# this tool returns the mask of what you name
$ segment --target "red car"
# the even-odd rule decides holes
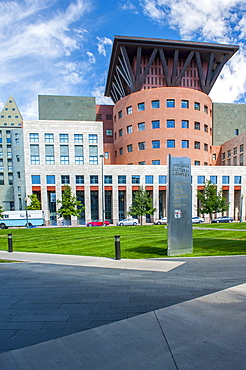
[[[108,226],[109,224],[109,222],[108,221],[96,220],[94,221],[89,222],[85,225],[88,227],[97,226]]]

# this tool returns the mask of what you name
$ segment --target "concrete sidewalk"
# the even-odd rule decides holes
[[[104,326],[21,349],[0,354],[1,369],[29,370],[60,369],[75,369],[125,370],[132,369],[137,370],[152,369],[209,370],[228,369],[241,370],[245,368],[246,326],[246,284],[242,285],[187,302]]]
[[[65,317],[64,304],[73,301],[73,305],[69,308],[71,312],[91,302],[102,312],[105,303],[107,315],[114,302],[119,304],[118,309],[135,302],[139,305],[144,303],[149,308],[145,313],[96,327],[89,330],[79,331],[70,335],[56,335],[55,339],[42,341],[34,345],[27,345],[23,348],[0,353],[0,368],[4,370],[12,368],[18,370],[70,369],[131,370],[145,369],[216,370],[240,370],[245,368],[246,326],[246,283],[245,274],[246,256],[199,259],[155,260],[137,261],[134,269],[134,261],[124,261],[125,267],[113,264],[121,261],[110,260],[109,265],[107,259],[79,258],[75,256],[55,256],[51,255],[23,254],[19,255],[8,253],[9,259],[25,260],[36,263],[10,264],[1,264],[0,277],[6,276],[5,284],[1,289],[10,292],[6,302],[12,303],[8,308],[17,317],[8,318],[8,322],[18,326],[21,322],[27,326],[34,314],[23,316],[21,309],[30,310],[32,305],[40,306],[46,302],[57,306],[60,290],[69,289],[66,296],[62,294],[63,304],[59,301],[59,307],[53,309],[61,309]],[[93,294],[87,303],[82,291]],[[8,258],[4,252],[0,252],[0,259]],[[29,331],[30,335],[35,331],[32,326]],[[28,295],[19,299],[24,291]],[[44,320],[52,320],[52,316],[47,316]],[[45,292],[44,297],[40,297],[40,292]],[[101,291],[95,293],[95,286]],[[115,294],[118,289],[122,295]],[[78,300],[75,308],[75,296]],[[70,321],[66,317],[65,324]],[[13,329],[12,336],[16,334]]]

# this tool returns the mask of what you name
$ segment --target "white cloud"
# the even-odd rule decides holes
[[[97,37],[98,42],[99,41],[97,45],[98,46],[98,50],[99,54],[101,54],[105,56],[106,56],[106,52],[105,45],[111,45],[113,44],[112,40],[106,37],[101,37],[103,38]]]
[[[132,2],[128,0],[128,1],[119,4],[119,8],[122,10],[126,10],[131,12],[135,14],[137,14],[140,12],[137,9],[137,7]]]
[[[96,60],[94,54],[91,52],[86,52],[87,56],[88,54],[89,59],[89,63],[94,64],[96,63]]]
[[[105,86],[103,85],[99,85],[101,86],[97,86],[92,90],[92,94],[96,99],[96,104],[114,105],[114,104],[111,99],[112,98],[106,97],[104,96]]]

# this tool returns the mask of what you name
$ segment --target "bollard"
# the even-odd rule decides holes
[[[120,235],[115,235],[115,259],[117,260],[121,260],[120,242]]]
[[[8,252],[13,252],[12,238],[12,234],[8,234]]]

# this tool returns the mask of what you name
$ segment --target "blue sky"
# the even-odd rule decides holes
[[[9,96],[13,95],[24,119],[37,119],[37,94],[71,95],[76,96],[95,96],[98,104],[111,104],[110,99],[104,97],[104,90],[114,35],[148,37],[168,39],[235,44],[240,46],[240,50],[224,68],[210,95],[213,101],[229,103],[238,102],[246,104],[246,0],[124,0],[41,0],[20,0],[4,1],[0,0],[0,110],[6,102]]]

